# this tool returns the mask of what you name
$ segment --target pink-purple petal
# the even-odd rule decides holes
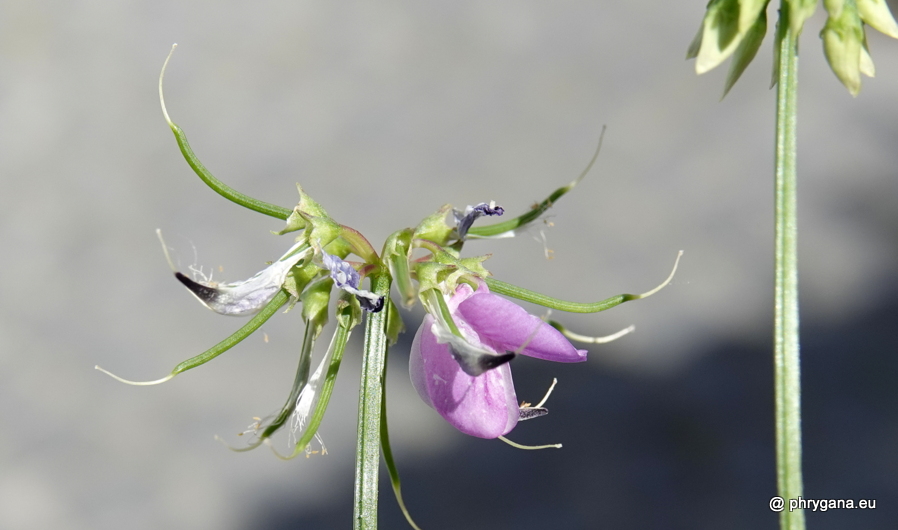
[[[523,345],[527,345],[518,353],[541,359],[558,362],[581,362],[586,360],[587,350],[578,350],[558,331],[539,318],[526,312],[522,307],[500,296],[490,293],[486,285],[482,284],[474,294],[466,297],[458,306],[456,321],[463,320],[473,328],[483,341],[497,349],[517,352]]]
[[[414,386],[424,401],[430,405],[451,424],[464,433],[483,438],[495,438],[510,431],[518,422],[519,412],[509,365],[504,365],[475,377],[465,374],[450,354],[447,344],[439,344],[431,330],[434,318],[428,315],[417,332],[412,347],[410,359],[410,375]],[[462,319],[456,319],[456,323],[471,342],[480,342],[473,331]]]
[[[445,335],[449,331],[440,327],[432,315],[427,314],[413,341],[409,368],[412,381],[421,398],[456,428],[469,435],[485,438],[494,438],[507,433],[515,427],[520,417],[509,364],[505,364],[474,377],[465,373],[453,355],[449,345],[438,343],[438,337],[448,340]],[[537,317],[529,314],[515,303],[491,293],[484,282],[479,282],[476,291],[468,284],[459,284],[454,295],[446,301],[454,322],[472,351],[484,350],[495,353],[515,352],[542,359],[560,362],[578,362],[586,360],[586,351],[577,349],[558,331]]]

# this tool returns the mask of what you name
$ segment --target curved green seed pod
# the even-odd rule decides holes
[[[575,313],[593,313],[606,310],[625,302],[645,298],[654,294],[669,284],[673,278],[683,251],[679,251],[673,269],[667,279],[652,290],[638,295],[630,294],[623,294],[611,297],[601,301],[592,303],[585,303],[571,302],[557,299],[532,291],[490,278],[485,279],[489,289],[493,292],[553,309]]]
[[[159,92],[162,109],[165,118],[175,136],[183,156],[195,173],[213,190],[232,202],[263,214],[285,220],[291,215],[291,210],[250,197],[239,192],[224,183],[215,177],[211,173],[196,156],[189,144],[184,131],[170,119],[165,105],[163,93],[163,80],[166,67],[177,45],[175,43],[165,61],[159,79]]]
[[[343,355],[353,327],[359,323],[361,317],[360,312],[350,301],[346,293],[338,303],[337,316],[338,326],[327,352],[320,365],[294,403],[296,414],[307,414],[311,412],[310,416],[300,418],[300,423],[309,422],[304,426],[302,434],[297,441],[293,453],[285,457],[275,453],[279,457],[283,459],[291,459],[305,452],[312,440],[316,435],[328,405],[342,360]],[[303,392],[310,396],[308,403],[303,403]],[[322,381],[321,376],[326,364],[326,371]],[[305,412],[299,409],[305,407]]]
[[[256,315],[242,327],[230,336],[206,351],[177,365],[169,375],[158,380],[141,382],[126,380],[96,365],[96,369],[123,383],[139,386],[146,386],[164,383],[181,373],[206,363],[230,349],[236,345],[258,329],[286,303],[289,297],[287,293],[282,290]]]
[[[528,212],[508,221],[485,226],[472,227],[468,231],[468,237],[478,237],[482,238],[493,237],[510,237],[516,229],[524,226],[536,220],[547,210],[553,206],[556,201],[576,186],[590,171],[596,161],[601,150],[605,127],[603,127],[596,150],[588,164],[578,177],[568,184],[557,189],[538,205]]]

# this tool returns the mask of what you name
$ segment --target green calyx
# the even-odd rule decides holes
[[[274,234],[281,235],[306,228],[309,224],[309,217],[330,219],[326,212],[320,204],[305,193],[301,185],[297,183],[296,186],[300,196],[300,200],[286,219],[286,227]]]
[[[412,243],[414,247],[424,248],[432,253],[427,261],[416,261],[412,263],[414,273],[419,285],[419,293],[434,289],[449,295],[454,293],[461,280],[476,287],[478,279],[482,280],[491,274],[482,264],[489,256],[481,256],[465,258],[461,258],[453,251],[449,251],[431,241],[423,240],[414,240]]]
[[[410,237],[410,239],[422,239],[432,241],[437,244],[443,246],[447,246],[453,231],[453,227],[446,222],[446,218],[452,206],[447,204],[443,206],[435,212],[424,219],[419,223]]]
[[[320,333],[328,319],[328,308],[333,287],[333,281],[329,277],[325,277],[307,286],[301,294],[299,298],[302,304],[302,315],[306,325],[316,329],[316,333]]]
[[[399,293],[402,305],[407,308],[412,306],[418,291],[414,285],[409,264],[413,229],[405,229],[393,233],[385,242],[382,252],[382,258],[387,266]]]

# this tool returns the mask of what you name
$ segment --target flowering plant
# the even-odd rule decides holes
[[[802,463],[800,349],[798,278],[797,161],[798,44],[805,24],[816,10],[817,0],[781,0],[774,34],[772,87],[776,85],[776,139],[774,153],[774,345],[773,350],[774,368],[777,487],[779,498],[801,498],[804,494]],[[766,34],[768,0],[710,0],[698,32],[687,50],[687,59],[695,59],[696,74],[708,72],[732,57],[723,92],[724,98],[754,58]],[[875,69],[866,38],[866,27],[869,26],[890,37],[898,39],[898,26],[885,0],[822,0],[827,18],[820,35],[826,59],[832,71],[853,97],[857,96],[861,87],[861,74],[874,78]],[[780,528],[792,530],[803,530],[805,526],[803,509],[780,511]]]
[[[520,448],[503,437],[520,421],[546,415],[545,398],[538,405],[518,404],[511,376],[510,361],[520,354],[556,362],[583,362],[588,352],[574,347],[569,340],[597,343],[611,341],[633,330],[632,326],[608,337],[584,337],[570,332],[557,323],[540,319],[501,295],[564,311],[587,313],[602,311],[628,301],[650,296],[669,283],[677,267],[661,285],[641,295],[621,294],[592,304],[558,300],[493,279],[483,263],[488,256],[463,257],[462,250],[467,239],[510,237],[537,219],[586,175],[598,156],[599,148],[582,174],[529,211],[513,219],[486,226],[473,226],[480,217],[504,215],[504,209],[491,201],[457,210],[445,205],[413,227],[392,233],[379,254],[361,233],[332,219],[320,205],[299,187],[299,203],[291,210],[245,196],[216,179],[195,156],[183,131],[169,117],[161,91],[168,54],[159,83],[162,111],[188,164],[213,190],[238,204],[286,222],[277,235],[290,234],[294,238],[286,253],[248,280],[221,284],[206,278],[192,278],[172,268],[177,279],[207,308],[229,316],[254,316],[236,332],[208,350],[177,365],[168,375],[155,381],[133,382],[96,368],[123,382],[139,385],[156,385],[209,361],[243,340],[283,307],[288,312],[299,303],[306,330],[293,387],[280,412],[255,422],[247,432],[255,438],[238,452],[270,444],[272,435],[288,424],[295,439],[292,453],[282,458],[312,453],[313,438],[326,453],[318,429],[327,407],[351,331],[365,319],[365,343],[360,394],[355,517],[357,528],[376,528],[377,472],[379,454],[382,449],[399,504],[412,526],[416,527],[404,506],[386,428],[383,380],[388,344],[395,343],[403,325],[390,291],[394,284],[399,305],[409,308],[419,300],[428,312],[413,341],[409,368],[412,382],[422,399],[462,433],[483,438],[500,438]],[[336,288],[336,330],[317,368],[311,373],[312,352],[328,318],[328,308]],[[368,278],[370,291],[361,287]],[[159,235],[167,258],[169,251]]]

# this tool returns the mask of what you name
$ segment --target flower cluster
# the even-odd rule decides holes
[[[255,424],[256,448],[293,417],[294,432],[303,426],[294,454],[310,451],[309,442],[315,436],[329,396],[321,375],[326,368],[337,369],[351,329],[361,321],[361,312],[376,313],[388,307],[394,321],[387,331],[394,343],[402,323],[387,296],[359,288],[364,277],[384,273],[394,278],[400,291],[408,290],[404,305],[411,307],[419,299],[428,312],[415,336],[408,365],[412,382],[422,399],[461,432],[483,438],[498,438],[510,432],[520,420],[545,415],[547,409],[518,405],[509,362],[518,354],[551,361],[568,363],[586,361],[587,351],[573,347],[562,326],[548,323],[509,300],[490,291],[490,282],[508,294],[546,305],[547,297],[535,298],[492,279],[483,265],[486,256],[461,258],[462,245],[469,234],[488,235],[490,230],[477,231],[472,225],[479,216],[501,216],[505,210],[491,202],[452,211],[454,220],[448,223],[446,205],[412,229],[399,230],[388,239],[381,257],[360,233],[337,223],[299,187],[300,199],[280,234],[299,232],[294,243],[284,255],[247,280],[220,284],[206,279],[193,279],[175,270],[175,276],[205,307],[227,316],[256,315],[245,327],[212,349],[180,364],[165,378],[144,383],[125,382],[137,384],[158,384],[212,359],[254,331],[281,307],[302,303],[304,320],[309,328],[293,390],[282,411],[265,424]],[[313,375],[309,375],[312,348],[324,325],[333,289],[344,292],[337,305],[338,332]],[[579,304],[589,311],[603,310],[628,300],[649,296],[654,291],[640,295],[622,295],[594,304]],[[492,230],[508,236],[533,220],[529,213]],[[416,248],[430,252],[426,257],[412,258]],[[557,198],[575,185],[576,181],[552,194]],[[351,262],[344,258],[353,253],[365,261]],[[548,208],[555,199],[547,199],[540,208]]]
[[[395,343],[403,327],[397,306],[410,307],[419,301],[428,313],[413,339],[409,365],[412,383],[424,401],[461,432],[481,438],[501,438],[521,421],[547,414],[543,405],[518,404],[509,364],[518,354],[563,363],[586,361],[587,351],[573,347],[568,337],[595,343],[616,338],[632,328],[601,340],[571,334],[557,323],[543,321],[500,294],[567,311],[596,312],[655,293],[672,279],[642,295],[619,295],[599,302],[582,304],[557,300],[495,280],[483,265],[487,256],[464,257],[462,248],[469,238],[511,237],[538,218],[587,174],[599,152],[576,180],[554,191],[545,201],[515,218],[486,226],[474,226],[479,218],[503,216],[504,208],[487,201],[459,210],[444,206],[412,228],[404,228],[390,235],[379,254],[361,233],[336,221],[298,185],[300,200],[292,210],[268,204],[237,192],[212,176],[192,151],[182,130],[170,119],[162,99],[162,111],[189,165],[210,187],[233,202],[285,221],[285,227],[275,234],[294,237],[286,253],[244,282],[219,283],[182,274],[168,259],[178,281],[206,307],[220,314],[253,317],[231,336],[202,353],[177,365],[167,376],[154,381],[132,382],[97,368],[125,383],[144,385],[159,384],[211,360],[242,341],[282,308],[289,311],[299,304],[306,330],[293,387],[282,409],[263,420],[257,418],[247,432],[255,438],[243,451],[269,442],[272,435],[286,425],[292,425],[293,455],[312,453],[311,442],[316,438],[325,452],[318,429],[327,407],[352,329],[366,319],[366,359],[381,358],[374,371],[363,376],[363,390],[371,382],[373,390],[360,400],[371,400],[373,413],[379,415],[386,343]],[[310,367],[316,343],[326,324],[331,306],[337,324],[334,334],[314,373]],[[395,474],[386,434],[375,419],[365,424],[380,440],[391,474]],[[390,299],[391,286],[395,286],[398,305]],[[372,290],[361,287],[367,278]],[[360,441],[364,434],[360,419]]]
[[[770,0],[710,0],[702,24],[687,52],[687,58],[695,58],[696,73],[701,74],[715,68],[729,57],[733,57],[725,85],[724,96],[729,91],[755,56],[767,31],[767,7]],[[875,68],[866,43],[865,24],[893,38],[898,38],[898,27],[885,0],[822,0],[828,16],[820,35],[828,63],[837,77],[853,96],[858,95],[861,85],[860,73],[873,78]],[[789,31],[796,42],[806,21],[815,12],[817,0],[795,0],[784,3],[780,11],[780,32]],[[777,83],[779,47],[774,45],[775,54],[773,83]]]

